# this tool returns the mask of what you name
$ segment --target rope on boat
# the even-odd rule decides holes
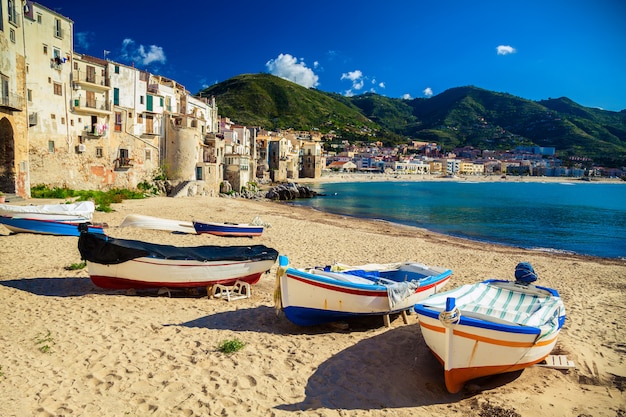
[[[438,317],[444,326],[449,328],[459,323],[461,317],[461,313],[458,307],[455,306],[451,311],[442,311]]]
[[[278,316],[282,309],[282,304],[281,283],[280,285],[281,278],[286,272],[286,268],[279,266],[276,273],[276,276],[274,292],[274,297],[273,295],[275,305],[274,306]]]

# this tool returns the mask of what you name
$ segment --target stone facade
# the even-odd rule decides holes
[[[175,180],[194,181],[210,171],[219,171],[222,161],[213,161],[214,166],[205,166],[203,147],[206,135],[218,133],[218,116],[215,101],[193,97],[183,86],[172,80],[112,61],[75,53],[73,49],[73,21],[39,4],[28,1],[13,1],[11,11],[3,19],[0,40],[3,52],[0,67],[3,100],[0,104],[0,190],[29,198],[31,185],[41,184],[79,189],[135,188],[140,182],[149,181],[163,171]],[[220,176],[213,172],[215,178],[210,182],[214,185]]]

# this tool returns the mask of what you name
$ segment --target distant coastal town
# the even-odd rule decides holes
[[[556,148],[520,147],[506,152],[463,148],[444,153],[437,143],[413,141],[392,148],[384,147],[381,142],[353,143],[339,140],[333,132],[284,130],[269,131],[253,126],[244,126],[219,115],[216,99],[196,97],[174,80],[107,59],[84,55],[73,50],[74,21],[36,2],[9,2],[8,23],[0,33],[8,50],[0,65],[3,92],[0,107],[0,191],[29,199],[31,187],[37,185],[83,189],[137,188],[139,184],[152,182],[156,178],[167,179],[167,195],[215,195],[249,189],[260,183],[293,181],[320,178],[330,172],[384,174],[390,176],[522,176],[590,178],[599,177],[623,178],[624,170],[589,166],[591,161],[562,161],[556,158]]]

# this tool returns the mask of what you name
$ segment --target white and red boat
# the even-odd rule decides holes
[[[215,284],[232,285],[238,280],[251,284],[258,282],[262,274],[270,270],[278,255],[277,250],[261,245],[239,246],[213,246],[179,247],[111,237],[84,232],[79,237],[78,246],[82,259],[86,260],[89,274],[93,283],[99,287],[112,289],[177,288],[207,287]]]
[[[281,309],[289,320],[297,325],[306,326],[323,324],[361,316],[379,315],[383,316],[412,309],[415,303],[439,291],[450,279],[452,271],[446,268],[429,266],[413,262],[403,262],[391,264],[372,264],[357,266],[337,264],[323,268],[297,268],[289,267],[287,257],[281,256],[276,282],[275,297],[276,307]]]

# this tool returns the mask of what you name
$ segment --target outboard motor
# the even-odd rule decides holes
[[[537,275],[534,270],[531,264],[527,262],[521,262],[516,265],[515,272],[516,284],[518,284],[526,286],[538,279]]]

